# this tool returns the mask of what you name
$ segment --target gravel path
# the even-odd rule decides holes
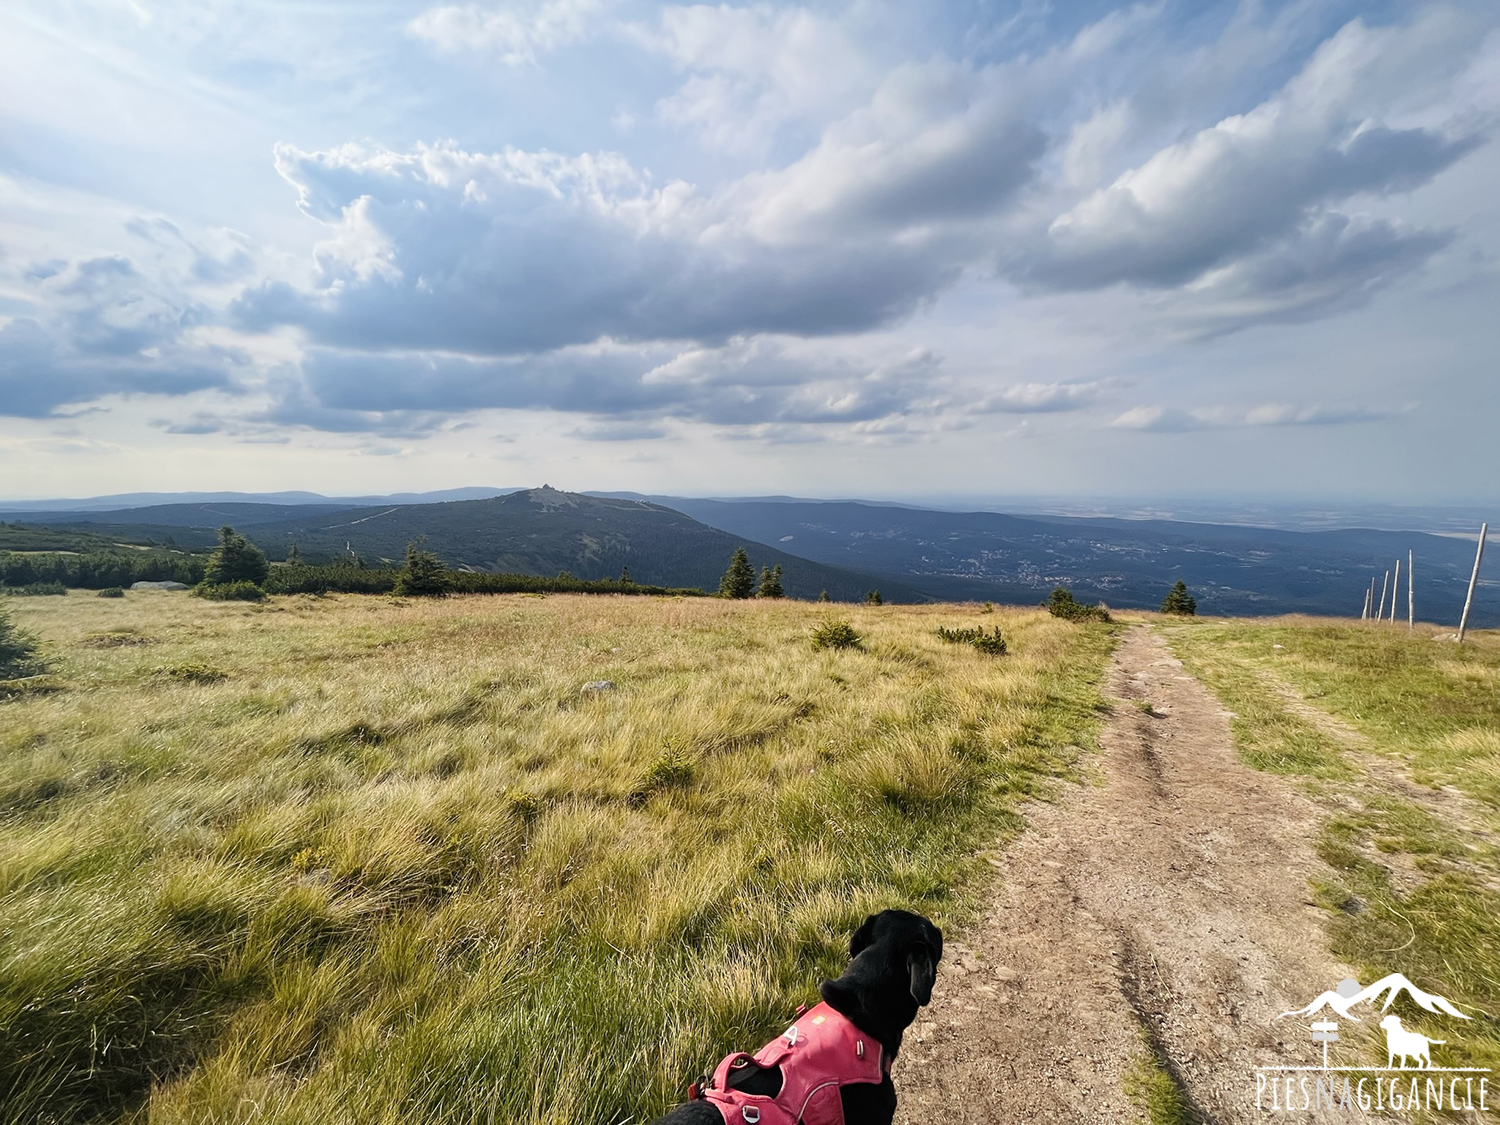
[[[1091,782],[1027,811],[1029,830],[994,859],[1002,879],[979,927],[946,955],[933,1001],[910,1032],[895,1068],[900,1123],[1145,1121],[1140,1100],[1126,1094],[1127,1077],[1153,1056],[1181,1089],[1192,1118],[1213,1122],[1252,1121],[1267,1111],[1256,1109],[1256,1065],[1305,1065],[1319,1061],[1304,1027],[1295,1020],[1271,1021],[1354,972],[1328,956],[1320,911],[1309,903],[1309,879],[1329,874],[1313,851],[1320,813],[1291,783],[1241,765],[1235,754],[1226,713],[1150,630],[1137,626],[1121,640],[1107,686],[1114,705]],[[1299,1113],[1300,1120],[1348,1120],[1347,1113]]]

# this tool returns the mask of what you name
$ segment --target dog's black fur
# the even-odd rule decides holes
[[[819,990],[823,1000],[880,1043],[891,1060],[897,1056],[905,1029],[913,1022],[920,1006],[928,1004],[942,952],[942,931],[925,917],[902,910],[889,910],[867,917],[850,940],[850,963],[838,979],[824,981]],[[888,1075],[878,1084],[863,1083],[846,1086],[841,1091],[845,1125],[891,1125],[897,1103],[894,1087]],[[710,1103],[696,1101],[677,1107],[658,1120],[655,1125],[725,1125],[721,1112]],[[781,1087],[780,1069],[772,1068],[754,1075],[743,1088],[753,1093],[775,1094]]]

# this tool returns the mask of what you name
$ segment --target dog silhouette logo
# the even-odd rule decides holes
[[[1421,1034],[1404,1029],[1400,1017],[1393,1014],[1381,1019],[1380,1026],[1387,1031],[1387,1069],[1394,1068],[1394,1060],[1400,1056],[1402,1069],[1406,1067],[1406,1058],[1411,1057],[1415,1066],[1431,1067],[1430,1046],[1436,1044],[1445,1044],[1445,1040],[1431,1039]]]

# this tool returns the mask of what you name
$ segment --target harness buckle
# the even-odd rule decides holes
[[[747,1125],[756,1125],[760,1120],[760,1109],[757,1107],[747,1105],[742,1107],[742,1116]]]

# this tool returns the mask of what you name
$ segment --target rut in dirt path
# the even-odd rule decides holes
[[[1141,1104],[1126,1093],[1127,1077],[1149,1057],[1172,1077],[1192,1118],[1212,1123],[1255,1119],[1255,1066],[1314,1062],[1305,1030],[1293,1020],[1271,1021],[1353,971],[1327,955],[1321,912],[1307,901],[1309,879],[1330,874],[1314,854],[1319,810],[1283,780],[1245,767],[1235,755],[1226,712],[1149,630],[1137,627],[1122,638],[1107,687],[1114,707],[1089,784],[1073,787],[1054,804],[1031,805],[1028,831],[1000,855],[1001,882],[978,927],[945,958],[933,1001],[910,1031],[893,1073],[900,1099],[897,1122],[1125,1122],[1146,1120]]]

